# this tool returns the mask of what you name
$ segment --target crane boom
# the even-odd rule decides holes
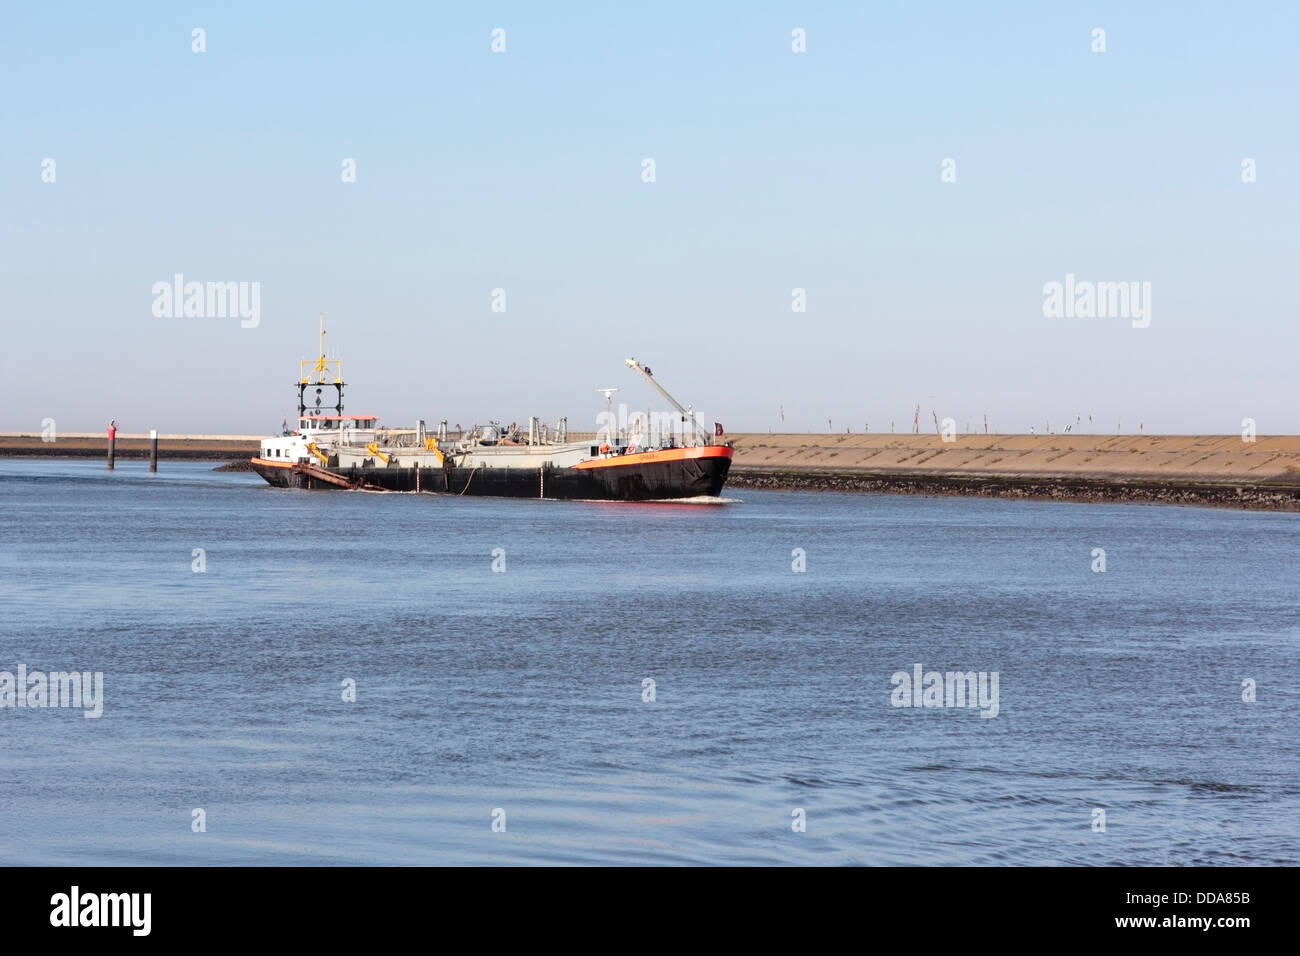
[[[704,444],[709,444],[710,440],[709,434],[697,420],[691,410],[684,407],[654,380],[649,370],[634,358],[627,358],[624,363],[639,372],[644,379],[687,421],[691,423]]]

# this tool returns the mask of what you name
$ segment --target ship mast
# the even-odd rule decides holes
[[[700,423],[696,419],[690,406],[684,407],[654,380],[649,370],[634,358],[626,358],[625,364],[639,372],[645,380],[651,384],[661,396],[673,406],[685,420],[690,422],[704,445],[710,444],[710,436]]]
[[[341,416],[343,412],[343,392],[345,384],[342,377],[341,359],[327,360],[324,343],[325,334],[323,312],[319,315],[318,357],[315,361],[305,360],[301,362],[298,386],[299,396],[299,408],[298,413],[300,418],[308,414],[309,410],[319,416],[327,408],[333,408],[335,415]],[[332,386],[336,392],[332,406],[322,404],[323,386]],[[309,409],[306,391],[310,386],[315,386],[315,407]]]
[[[341,361],[329,362],[326,358],[324,343],[325,334],[323,311],[319,315],[319,334],[318,357],[310,373],[316,373],[316,380],[307,384],[334,384],[326,380],[329,371],[328,366],[332,364],[336,367],[335,371],[334,382],[341,382]]]

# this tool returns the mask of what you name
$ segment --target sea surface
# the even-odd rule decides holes
[[[256,475],[213,472],[211,463],[146,463],[0,459],[0,670],[103,672],[102,717],[71,708],[0,708],[0,864],[1300,864],[1300,515],[1173,507],[730,490],[725,504],[617,504],[270,489]],[[998,707],[900,707],[892,676],[929,670],[998,673]]]

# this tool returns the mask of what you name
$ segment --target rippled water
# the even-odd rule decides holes
[[[112,475],[98,462],[0,460],[0,669],[102,670],[106,700],[100,720],[67,710],[0,709],[0,863],[1062,863],[1300,863],[1300,591],[1295,572],[1300,516],[1204,509],[737,491],[725,506],[631,505],[272,490],[253,475],[213,473],[208,464],[120,462]],[[927,669],[999,672],[999,710],[891,707],[891,674]],[[1092,548],[1105,548],[1107,573],[1092,572]],[[206,833],[191,832],[193,809],[206,811]],[[1106,810],[1106,832],[1092,832],[1094,807]],[[806,573],[792,572],[793,549],[806,552]],[[1241,701],[1245,678],[1257,682],[1257,701]],[[795,807],[806,812],[806,833],[791,830]],[[357,681],[356,703],[340,699],[347,678]],[[494,809],[505,810],[506,832],[492,832]],[[193,572],[194,548],[204,549],[206,571]],[[655,701],[643,702],[643,678],[654,679]],[[496,548],[504,549],[505,573],[491,570]]]

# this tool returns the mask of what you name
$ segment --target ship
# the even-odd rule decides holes
[[[569,440],[567,418],[560,417],[553,428],[534,416],[523,426],[496,421],[452,431],[445,420],[431,430],[419,419],[413,429],[382,429],[376,414],[345,414],[342,360],[325,356],[323,315],[318,359],[301,361],[297,384],[297,425],[263,441],[250,466],[276,488],[361,490],[599,501],[662,501],[720,497],[734,454],[719,423],[710,432],[690,406],[683,406],[656,381],[649,367],[630,357],[624,361],[672,407],[672,413],[615,415],[611,399],[617,388],[596,389],[605,396],[604,425],[592,439]]]

